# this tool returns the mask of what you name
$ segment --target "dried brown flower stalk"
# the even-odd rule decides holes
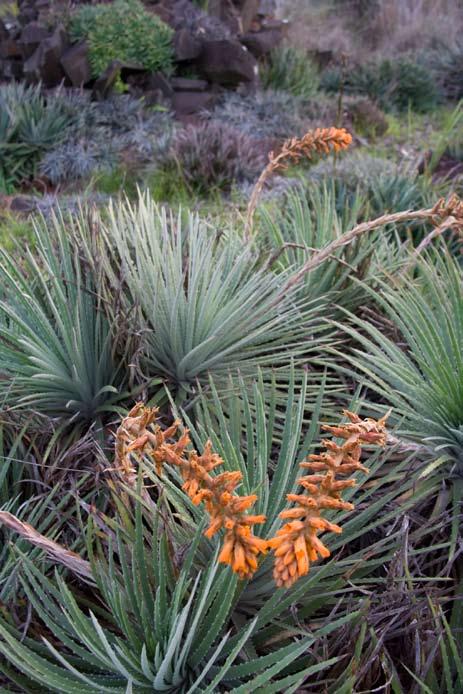
[[[359,224],[312,255],[297,272],[293,274],[283,286],[274,303],[278,303],[283,296],[301,281],[307,273],[315,269],[332,256],[337,249],[348,245],[359,237],[382,226],[404,222],[419,221],[430,221],[436,228],[420,245],[419,252],[436,236],[450,228],[461,233],[463,232],[463,203],[455,194],[446,199],[442,198],[431,208],[416,210],[408,210],[392,214],[387,214],[370,221]]]
[[[288,501],[295,503],[294,507],[284,510],[279,516],[284,519],[290,519],[267,544],[275,551],[274,578],[278,586],[289,587],[301,577],[309,572],[311,562],[330,556],[330,552],[318,537],[319,533],[325,531],[342,533],[341,527],[325,519],[322,514],[326,509],[351,510],[355,507],[350,503],[342,500],[341,496],[344,489],[355,486],[355,479],[339,480],[335,478],[346,476],[358,471],[369,472],[360,462],[362,444],[385,445],[386,441],[385,423],[388,415],[378,420],[370,419],[361,419],[355,414],[346,410],[344,414],[349,418],[350,424],[335,426],[323,425],[323,430],[330,432],[334,437],[344,439],[342,446],[331,440],[326,440],[323,444],[327,451],[316,455],[310,455],[308,461],[301,463],[301,467],[310,470],[309,474],[300,478],[298,482],[304,488],[305,494],[287,494]]]
[[[29,524],[22,521],[12,514],[8,512],[0,511],[0,524],[4,525],[21,536],[35,546],[43,549],[52,560],[63,565],[73,572],[78,574],[84,578],[91,579],[92,576],[90,564],[76,553],[67,549],[54,541],[41,534]]]
[[[332,128],[320,128],[307,132],[301,139],[295,138],[289,139],[284,142],[280,151],[276,156],[273,151],[269,155],[269,162],[259,177],[255,185],[248,205],[245,226],[245,238],[248,239],[251,233],[254,215],[258,201],[267,180],[278,171],[284,171],[291,163],[296,164],[302,159],[312,159],[314,154],[322,155],[328,154],[332,151],[337,152],[347,148],[352,143],[352,136],[344,129]]]
[[[425,248],[436,238],[449,229],[451,229],[459,235],[463,235],[463,201],[455,194],[453,194],[446,199],[440,199],[433,208],[434,212],[433,222],[435,227],[420,243],[415,250],[406,268],[412,266]]]
[[[156,423],[157,410],[138,403],[123,421],[116,434],[116,467],[125,483],[133,486],[136,478],[136,472],[132,463],[132,456],[146,455],[154,461],[158,474],[161,474],[164,462],[177,466],[184,481],[183,488],[195,505],[203,502],[210,517],[210,522],[205,534],[209,538],[223,528],[225,532],[224,542],[218,561],[229,565],[242,578],[250,578],[257,568],[257,556],[267,551],[267,542],[252,534],[252,525],[265,522],[265,516],[246,514],[257,499],[256,495],[240,496],[234,492],[242,479],[241,472],[225,472],[215,475],[209,474],[217,467],[223,464],[223,459],[212,451],[211,441],[206,442],[202,456],[193,449],[186,451],[191,442],[186,429],[176,441],[179,422],[164,430]]]

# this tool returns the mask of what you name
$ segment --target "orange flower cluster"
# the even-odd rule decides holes
[[[448,217],[453,217],[456,223],[462,226],[463,224],[463,200],[460,199],[457,194],[453,193],[447,198],[440,198],[432,209],[435,224],[438,225]]]
[[[318,128],[312,131],[308,131],[302,138],[293,138],[285,141],[279,154],[274,158],[273,152],[270,156],[270,160],[275,162],[280,169],[287,166],[289,162],[298,163],[301,159],[306,158],[311,159],[314,153],[321,155],[329,154],[331,148],[335,153],[348,148],[352,141],[352,136],[344,129],[333,127],[327,128]]]
[[[252,532],[253,525],[265,522],[265,516],[247,514],[257,499],[256,495],[240,496],[235,492],[242,479],[240,471],[210,474],[223,463],[222,458],[212,451],[211,441],[207,441],[202,455],[190,447],[191,442],[188,430],[177,436],[180,421],[175,421],[169,428],[162,430],[156,420],[157,410],[138,403],[122,422],[116,434],[116,467],[127,484],[134,485],[137,475],[132,463],[134,456],[148,455],[154,462],[159,475],[164,463],[177,466],[183,479],[183,488],[196,506],[203,502],[210,517],[210,522],[205,534],[209,538],[221,530],[226,532],[218,561],[229,565],[242,578],[250,578],[257,569],[257,558],[271,547],[275,554],[274,577],[277,585],[289,587],[308,572],[312,561],[330,556],[330,552],[318,537],[319,532],[329,531],[339,533],[343,530],[323,517],[323,512],[330,509],[351,510],[354,506],[340,497],[346,488],[355,486],[355,479],[337,479],[358,471],[369,472],[360,462],[362,444],[382,446],[386,443],[386,416],[378,420],[368,418],[363,420],[349,411],[344,412],[351,423],[338,426],[323,426],[333,437],[344,439],[344,444],[338,445],[334,440],[326,440],[323,444],[327,451],[309,457],[301,466],[310,472],[297,481],[305,489],[303,494],[288,494],[287,499],[296,505],[281,512],[280,517],[288,521],[269,542],[256,536]]]
[[[304,489],[306,494],[288,494],[287,499],[297,505],[280,513],[282,519],[290,519],[267,544],[275,553],[274,578],[277,585],[289,587],[301,577],[309,572],[310,562],[330,556],[330,552],[317,536],[319,532],[328,531],[342,533],[341,527],[323,518],[322,514],[326,509],[349,510],[355,508],[352,504],[342,500],[341,495],[344,489],[355,486],[355,480],[337,480],[337,476],[346,476],[358,471],[369,472],[360,462],[362,444],[385,445],[386,441],[385,423],[388,415],[378,420],[370,419],[360,419],[356,414],[346,411],[344,413],[352,423],[338,426],[322,426],[324,430],[329,432],[335,437],[344,439],[342,446],[331,440],[326,440],[323,444],[327,451],[317,455],[310,455],[308,461],[301,463],[301,467],[308,469],[310,473],[297,481]]]
[[[258,201],[267,180],[277,172],[287,169],[290,163],[298,164],[301,159],[306,158],[310,160],[314,154],[329,154],[331,150],[338,152],[349,147],[352,141],[352,136],[344,129],[330,127],[328,128],[319,128],[309,131],[301,138],[292,138],[285,141],[277,154],[270,152],[269,157],[269,162],[261,173],[255,185],[248,204],[245,225],[245,238],[249,238]]]
[[[217,467],[223,464],[222,458],[213,452],[210,440],[206,443],[203,454],[199,455],[195,450],[185,451],[191,442],[187,429],[175,442],[168,441],[176,436],[180,422],[176,421],[172,426],[164,430],[156,423],[157,409],[147,408],[139,402],[122,422],[116,434],[116,465],[127,482],[133,483],[136,474],[131,461],[132,454],[143,454],[152,458],[160,475],[164,462],[179,467],[184,483],[182,487],[196,505],[203,501],[210,516],[210,524],[204,534],[209,538],[223,528],[225,532],[224,542],[218,561],[227,564],[242,578],[250,578],[257,568],[257,556],[267,551],[267,542],[255,536],[252,531],[252,525],[265,522],[265,515],[250,515],[246,513],[258,498],[254,495],[240,496],[234,493],[242,478],[241,472],[225,472],[215,475],[209,474]]]

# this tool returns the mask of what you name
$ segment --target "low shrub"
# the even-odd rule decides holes
[[[27,87],[16,84],[0,86],[0,192],[12,192],[15,186],[21,182],[35,177],[40,160],[43,155],[63,139],[71,123],[71,118],[65,112],[61,104],[52,99],[47,99],[43,94],[40,87]]]
[[[217,121],[208,121],[199,126],[189,126],[174,135],[170,149],[164,160],[163,169],[178,170],[181,176],[191,190],[200,195],[205,195],[216,189],[228,192],[234,184],[242,181],[251,180],[257,176],[265,163],[262,154],[251,139],[242,133]]]
[[[355,98],[346,104],[347,117],[356,133],[370,138],[374,138],[384,135],[388,129],[388,123],[384,114],[379,107],[368,98]]]
[[[403,111],[409,108],[418,112],[425,112],[434,108],[438,100],[438,91],[432,75],[424,66],[407,59],[401,58],[396,60],[384,60],[354,67],[344,77],[338,67],[326,71],[322,77],[322,87],[329,92],[336,92],[340,90],[343,82],[346,93],[361,94],[370,98],[387,111],[392,110]]]
[[[108,5],[102,4],[91,6],[85,5],[80,8],[71,22],[71,33],[75,40],[85,38],[89,46],[89,57],[94,77],[99,76],[113,60],[139,64],[151,71],[171,72],[173,59],[172,30],[157,15],[147,12],[140,0],[118,0]]]
[[[42,175],[47,177],[54,185],[86,179],[93,175],[105,175],[120,164],[125,152],[130,152],[130,157],[138,164],[152,160],[168,148],[172,134],[172,120],[169,113],[165,111],[143,109],[142,102],[127,95],[118,95],[101,102],[91,102],[87,94],[80,92],[57,91],[53,97],[64,111],[72,120],[72,126],[65,134],[61,142],[43,156],[39,169]]]
[[[113,358],[111,326],[103,314],[96,279],[79,257],[78,246],[71,227],[55,217],[53,224],[34,225],[32,234],[34,250],[26,253],[22,263],[18,263],[17,253],[0,249],[0,280],[2,291],[0,306],[0,396],[7,405],[58,418],[77,428],[84,425],[95,425],[118,397],[118,388],[123,381],[120,365]]]
[[[372,297],[385,313],[395,336],[400,336],[400,342],[394,341],[375,326],[357,317],[351,316],[353,328],[346,324],[345,328],[356,340],[358,345],[350,359],[358,371],[364,374],[369,387],[394,407],[394,416],[401,420],[401,429],[408,435],[429,445],[442,462],[447,456],[457,463],[459,476],[463,462],[463,361],[461,347],[463,290],[460,262],[441,250],[419,260],[416,278],[407,278],[393,286],[381,282],[380,291],[372,292]]]
[[[392,213],[426,206],[430,193],[430,184],[424,178],[399,167],[389,160],[355,152],[345,156],[337,162],[335,169],[332,163],[323,161],[314,166],[310,171],[310,178],[319,182],[330,182],[334,184],[339,203],[337,206],[341,211],[346,201],[353,198],[358,192],[364,197],[365,201],[364,213],[375,217],[385,213]]]
[[[301,99],[285,91],[263,90],[250,95],[242,95],[236,92],[229,92],[210,114],[211,118],[227,125],[231,126],[252,137],[284,139],[304,130]]]
[[[434,75],[438,85],[444,97],[454,100],[459,100],[463,98],[463,46],[456,44],[457,45],[441,47],[438,51],[434,51],[429,58],[425,58],[426,63]]]
[[[277,48],[272,52],[268,63],[263,65],[261,72],[261,80],[264,87],[279,90],[283,90],[297,97],[308,100],[316,93],[319,85],[319,79],[317,67],[304,51],[292,46],[283,46]]]

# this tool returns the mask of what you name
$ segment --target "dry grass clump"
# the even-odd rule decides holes
[[[438,45],[457,45],[461,40],[461,32],[463,24],[463,9],[460,0],[380,0],[377,11],[373,15],[369,28],[379,51],[392,56],[401,51],[421,50]]]
[[[302,48],[312,50],[333,51],[338,55],[346,53],[353,58],[359,60],[373,53],[386,56],[395,56],[401,52],[420,51],[440,46],[459,45],[463,22],[463,9],[459,0],[370,0],[366,2],[347,0],[335,0],[323,3],[312,0],[300,0],[296,2],[286,0],[282,5],[279,13],[292,19],[292,41]]]

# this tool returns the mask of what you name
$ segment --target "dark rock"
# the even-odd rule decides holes
[[[121,80],[125,81],[134,76],[141,77],[145,78],[147,74],[147,69],[140,64],[132,63],[122,63],[120,69]]]
[[[22,25],[20,26],[25,26],[29,23],[37,20],[38,16],[37,10],[32,7],[24,7],[21,11],[18,16],[18,22]]]
[[[30,81],[36,81],[40,80],[48,87],[56,86],[65,79],[65,74],[61,64],[61,56],[66,49],[69,41],[66,32],[62,26],[58,26],[50,37],[43,41],[32,55],[24,64],[24,69],[25,77]]]
[[[233,34],[237,34],[241,32],[241,23],[239,15],[232,1],[233,0],[209,0],[207,8],[208,14],[219,19],[222,22],[228,26]]]
[[[0,62],[0,74],[4,79],[9,80],[20,80],[23,76],[23,64],[22,60],[14,59],[6,59]]]
[[[205,80],[185,78],[181,77],[176,77],[171,79],[171,84],[173,89],[177,92],[183,91],[196,92],[203,92],[208,88],[208,84]]]
[[[21,48],[18,41],[12,38],[8,38],[0,42],[0,57],[5,58],[11,58],[22,57]]]
[[[218,95],[214,92],[189,92],[183,91],[174,93],[172,101],[172,107],[177,117],[193,114],[210,107],[216,102]]]
[[[207,41],[204,45],[199,61],[200,68],[205,76],[209,81],[225,85],[235,86],[242,82],[254,82],[258,76],[258,69],[256,60],[248,50],[238,40],[220,40],[216,41]]]
[[[110,63],[106,69],[96,80],[93,86],[93,95],[97,98],[106,98],[112,90],[117,80],[120,76],[122,62],[118,60],[115,60]]]
[[[157,15],[162,21],[171,26],[173,25],[172,23],[173,15],[172,10],[161,3],[156,3],[150,10]]]
[[[136,98],[143,99],[143,102],[146,107],[157,106],[161,106],[167,110],[171,110],[171,102],[169,98],[164,96],[160,90],[142,90],[138,95],[135,90],[132,90],[132,93]]]
[[[195,37],[199,39],[210,40],[216,40],[227,39],[231,37],[232,33],[230,29],[226,24],[216,17],[202,10],[190,0],[172,0],[169,6],[171,13],[170,25],[176,30],[186,29]]]
[[[119,76],[124,81],[128,80],[131,76],[138,74],[146,73],[146,69],[139,65],[135,64],[124,63],[119,60],[115,60],[110,63],[106,69],[96,81],[93,86],[93,93],[96,98],[105,98],[112,90]]]
[[[9,33],[3,21],[0,18],[0,44],[5,41],[9,38]]]
[[[37,22],[31,22],[22,29],[19,41],[24,60],[30,58],[37,48],[38,48],[39,44],[47,38],[49,33],[47,29]]]
[[[88,54],[88,47],[85,41],[81,41],[67,49],[61,58],[61,64],[67,77],[71,82],[74,87],[82,86],[91,81],[92,77]]]
[[[161,73],[158,72],[149,74],[146,81],[146,89],[150,91],[159,91],[163,97],[171,97],[173,93],[173,88],[171,84],[167,78]]]
[[[69,45],[69,38],[63,26],[57,26],[51,37],[45,40],[40,46],[43,56],[43,61],[41,73],[42,82],[47,86],[54,86],[63,80],[65,76],[61,63],[61,57]]]
[[[194,60],[199,57],[202,49],[202,41],[193,35],[192,32],[185,28],[179,30],[175,33],[173,41],[175,58],[178,62]]]
[[[257,32],[247,32],[240,40],[257,59],[271,52],[274,48],[280,44],[283,38],[283,33],[281,29],[264,29]]]
[[[18,195],[13,197],[10,203],[10,210],[17,213],[28,214],[36,210],[37,206],[36,198],[29,196],[22,195]]]
[[[323,70],[333,63],[335,56],[334,52],[331,50],[313,50],[308,53],[309,56],[315,63],[320,70]]]
[[[259,5],[259,0],[240,0],[235,4],[239,7],[240,15],[240,25],[241,33],[246,33],[250,30],[255,19],[258,11]]]

